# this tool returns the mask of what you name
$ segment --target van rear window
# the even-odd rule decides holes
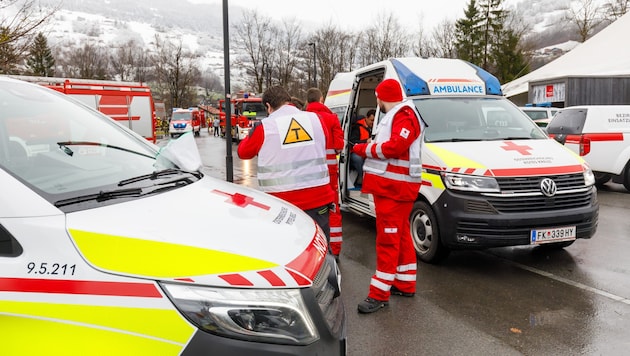
[[[561,134],[578,135],[582,133],[588,109],[579,109],[563,109],[556,114],[547,127],[547,132],[550,134]]]

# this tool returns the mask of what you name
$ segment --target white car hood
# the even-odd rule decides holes
[[[205,177],[200,181],[179,189],[123,203],[67,214],[67,228],[78,250],[86,261],[99,270],[124,275],[216,285],[281,287],[310,285],[327,252],[326,238],[310,217],[296,207],[264,193],[216,179]]]

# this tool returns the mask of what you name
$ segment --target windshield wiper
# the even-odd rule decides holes
[[[122,147],[111,145],[106,144],[98,142],[82,141],[66,141],[62,142],[57,142],[57,144],[64,152],[70,156],[74,153],[66,146],[96,146],[114,149],[123,151],[143,156],[153,159],[156,157],[150,155],[132,150]]]
[[[427,141],[428,142],[434,143],[439,142],[462,142],[477,141],[481,140],[478,138],[446,138],[448,139],[443,139]]]
[[[128,179],[122,180],[118,183],[118,186],[122,186],[133,183],[145,180],[154,180],[166,176],[173,175],[186,174],[190,174],[198,178],[201,178],[200,174],[196,172],[192,172],[184,171],[179,169],[171,168],[155,171],[149,174],[133,177]],[[168,184],[184,180],[190,179],[186,177],[184,178],[179,178],[173,181],[169,181],[162,184]]]
[[[105,191],[100,191],[99,193],[91,194],[84,195],[57,201],[53,204],[57,207],[60,207],[79,203],[94,200],[98,202],[114,199],[122,197],[138,197],[142,195],[142,188],[130,188],[128,189],[124,189]]]

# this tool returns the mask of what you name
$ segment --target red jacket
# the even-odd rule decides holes
[[[328,149],[332,149],[339,151],[343,149],[344,145],[344,133],[337,116],[325,105],[319,102],[313,102],[306,105],[305,111],[314,112],[318,114],[324,125],[328,130],[330,135],[326,147]]]
[[[409,160],[409,149],[411,145],[419,136],[421,132],[420,122],[411,108],[403,106],[394,116],[392,122],[391,138],[381,144],[382,155],[386,158]],[[376,195],[392,197],[391,199],[403,201],[415,201],[419,192],[421,183],[413,183],[390,179],[365,171],[362,188],[362,192]],[[365,143],[360,143],[353,146],[353,152],[364,158],[366,157],[366,147],[369,145]],[[377,156],[377,151],[370,154],[375,157]],[[404,132],[404,136],[400,135]]]

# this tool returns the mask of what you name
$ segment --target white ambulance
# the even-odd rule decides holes
[[[499,81],[487,72],[467,62],[451,59],[414,58],[389,59],[354,71],[346,99],[339,106],[346,107],[341,124],[348,140],[352,119],[365,114],[371,109],[377,109],[375,128],[384,114],[378,111],[374,89],[383,79],[392,78],[400,81],[406,100],[412,100],[429,126],[425,130],[422,154],[423,171],[422,185],[410,217],[411,231],[418,256],[422,261],[434,263],[446,257],[451,250],[521,245],[543,245],[556,248],[569,246],[578,238],[590,238],[595,233],[598,219],[598,205],[593,173],[583,160],[549,137],[526,115],[502,95]],[[354,174],[349,165],[349,149],[348,145],[340,156],[340,190],[343,209],[375,217],[373,198],[353,186]],[[348,80],[347,75],[331,82],[331,87]],[[327,98],[326,105],[334,106]]]
[[[547,129],[549,134],[565,144],[570,149],[584,158],[594,172],[597,184],[604,184],[612,179],[616,183],[622,183],[626,189],[630,191],[630,105],[591,105],[589,106],[575,106],[562,109],[551,122]]]
[[[327,252],[326,236],[310,217],[297,208],[262,192],[204,176],[192,132],[160,148],[99,112],[53,90],[13,79],[0,78],[0,257],[0,354],[10,355],[345,355],[345,313],[340,295],[339,272],[334,259]]]

